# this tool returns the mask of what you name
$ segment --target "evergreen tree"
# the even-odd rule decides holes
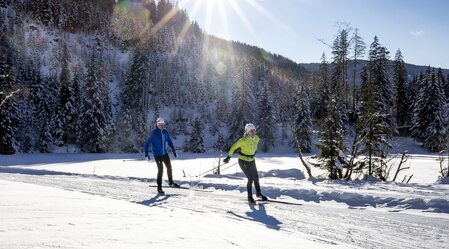
[[[218,135],[218,137],[215,143],[214,144],[214,149],[218,152],[223,152],[225,144],[224,138],[221,132],[219,132]]]
[[[389,83],[386,72],[387,58],[388,53],[385,48],[379,44],[377,37],[375,37],[369,52],[369,60],[368,65],[361,71],[362,85],[362,100],[357,127],[359,135],[363,138],[361,142],[365,147],[359,152],[367,155],[368,174],[373,175],[375,174],[381,178],[385,175],[382,165],[386,159],[386,149],[391,147],[387,140],[389,132],[392,128],[390,117],[389,108],[391,101],[391,95],[389,91]]]
[[[312,144],[311,140],[312,132],[312,121],[309,101],[309,97],[306,91],[303,87],[299,87],[297,91],[296,97],[295,110],[295,116],[293,128],[296,145],[299,146],[302,152],[311,152]]]
[[[79,140],[82,150],[86,152],[105,152],[107,149],[108,143],[107,139],[113,124],[110,110],[109,93],[108,85],[104,73],[104,63],[100,47],[97,47],[92,53],[88,69],[85,88],[85,92],[83,100],[82,114],[80,122],[80,136]]]
[[[205,150],[204,141],[204,131],[204,124],[203,126],[202,121],[200,118],[196,118],[192,126],[192,131],[190,135],[190,138],[186,144],[185,147],[184,151],[188,152],[199,153],[203,153],[207,150]]]
[[[341,156],[342,152],[346,151],[346,148],[344,144],[344,128],[340,113],[341,108],[338,103],[335,99],[331,97],[327,107],[327,115],[323,121],[323,131],[319,133],[320,142],[321,142],[318,146],[320,150],[319,160],[320,164],[318,166],[322,168],[328,170],[330,179],[339,179],[343,177],[342,170],[342,160]]]
[[[413,106],[413,112],[411,122],[411,136],[419,142],[425,143],[427,133],[427,129],[432,121],[433,117],[429,115],[429,106],[428,102],[431,101],[427,96],[429,92],[430,86],[435,85],[431,83],[432,79],[432,70],[429,65],[424,75],[420,75],[415,85],[414,89],[417,91],[415,95]]]
[[[256,110],[255,103],[254,91],[251,64],[244,59],[236,70],[234,78],[234,84],[235,84],[233,96],[232,107],[230,111],[230,118],[228,119],[229,129],[229,136],[226,142],[229,147],[234,143],[237,138],[241,137],[244,127],[246,123],[254,122]]]
[[[332,72],[331,79],[332,89],[338,92],[336,96],[340,96],[339,100],[340,100],[344,103],[347,109],[349,101],[348,98],[349,91],[348,87],[347,72],[348,57],[350,44],[348,28],[343,28],[345,29],[340,29],[334,42],[332,48],[332,52],[333,56],[332,61]],[[342,113],[346,113],[346,111],[342,109]]]
[[[448,123],[445,123],[447,112],[444,108],[446,103],[444,91],[440,79],[433,68],[426,76],[426,84],[422,92],[420,104],[422,105],[422,111],[426,112],[427,119],[420,121],[425,123],[426,125],[423,136],[424,141],[423,146],[433,152],[438,152],[445,149],[445,141]]]
[[[16,82],[16,71],[13,62],[13,56],[12,51],[5,39],[4,35],[0,35],[0,108],[0,154],[11,154],[15,152],[15,147],[17,146],[16,135],[20,122],[18,115],[19,111],[16,98],[15,97],[20,90],[14,89]]]
[[[410,113],[409,102],[407,99],[407,70],[406,70],[401,51],[398,49],[395,57],[393,73],[395,89],[395,99],[396,119],[399,126],[402,126],[406,124]]]
[[[313,107],[311,107],[313,111],[313,117],[320,119],[324,118],[327,114],[326,113],[327,105],[329,101],[330,91],[330,78],[329,65],[326,60],[326,56],[323,52],[321,59],[321,63],[319,68],[318,77],[318,82],[317,96],[314,101]]]
[[[81,93],[82,95],[81,87],[82,81],[79,70],[75,69],[74,75],[70,85],[69,86],[69,96],[68,101],[64,107],[64,108],[70,117],[68,121],[66,134],[67,136],[67,142],[72,144],[77,143],[77,139],[79,138],[79,129],[81,113],[82,103],[82,98]]]
[[[68,66],[70,59],[67,46],[65,43],[63,43],[61,61],[61,72],[59,78],[60,87],[60,91],[58,96],[59,100],[57,104],[57,108],[55,114],[53,118],[53,129],[54,143],[59,146],[61,146],[67,142],[68,123],[70,122],[74,114],[74,110],[71,99],[73,94],[70,84],[70,79]]]
[[[273,133],[274,133],[273,129],[275,128],[275,124],[274,115],[272,109],[272,105],[269,98],[270,93],[270,89],[268,88],[268,84],[269,83],[265,82],[262,92],[260,96],[259,105],[258,133],[261,138],[261,150],[264,152],[269,152],[270,147],[274,146],[274,137]]]

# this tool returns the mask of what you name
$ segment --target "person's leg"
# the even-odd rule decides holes
[[[249,167],[248,162],[247,162],[243,160],[239,159],[238,162],[241,169],[247,178],[247,188],[248,198],[251,197],[252,199],[252,191],[253,177],[249,169]]]
[[[161,157],[155,157],[155,159],[157,166],[158,170],[157,175],[157,181],[158,191],[161,190],[162,190],[162,184],[163,168],[163,161]]]
[[[168,154],[165,154],[163,157],[163,161],[165,165],[165,166],[167,169],[167,173],[169,184],[169,185],[173,185],[174,184],[172,172],[172,168],[171,161]]]
[[[251,177],[253,180],[256,191],[256,195],[260,195],[261,193],[261,189],[260,187],[258,174],[257,169],[255,162],[256,161],[252,161],[247,163],[248,167],[249,175],[250,173]]]
[[[255,162],[256,161],[252,161],[249,167],[250,175],[251,173],[253,180],[254,178],[254,184],[256,191],[256,195],[257,197],[262,199],[263,200],[267,200],[267,197],[262,194],[259,182],[259,178],[257,168]]]

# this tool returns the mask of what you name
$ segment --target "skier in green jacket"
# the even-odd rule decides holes
[[[225,164],[229,162],[235,150],[240,149],[238,157],[238,162],[240,167],[244,173],[248,180],[247,182],[248,202],[251,203],[256,203],[252,195],[252,187],[253,181],[256,191],[256,196],[264,201],[268,198],[261,194],[261,189],[259,183],[259,178],[254,156],[257,150],[258,143],[260,139],[256,134],[256,128],[252,123],[248,123],[245,127],[245,131],[244,136],[237,141],[230,149],[227,157],[223,161]]]

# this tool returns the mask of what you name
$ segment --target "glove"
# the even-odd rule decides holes
[[[146,158],[149,162],[151,159],[152,158],[148,155],[147,154]]]
[[[175,158],[177,158],[177,154],[176,151],[173,151],[173,154]]]
[[[223,160],[224,165],[225,164],[229,163],[230,159],[230,157],[228,156],[224,159]]]

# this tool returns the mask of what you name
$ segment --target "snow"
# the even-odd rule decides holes
[[[256,159],[263,193],[273,199],[302,204],[292,205],[273,203],[249,206],[246,202],[246,179],[236,163],[237,159],[233,157],[230,163],[223,166],[221,175],[214,175],[211,169],[217,165],[217,154],[211,153],[197,154],[179,153],[178,158],[172,160],[175,181],[190,189],[177,189],[165,187],[166,196],[156,195],[156,166],[154,161],[145,161],[140,154],[59,154],[19,154],[0,157],[0,248],[228,248],[449,248],[446,237],[449,226],[449,185],[441,183],[438,172],[439,167],[436,155],[414,154],[409,161],[411,169],[403,173],[414,176],[409,184],[387,182],[345,181],[333,181],[307,178],[297,156],[289,153],[258,154]],[[313,175],[319,175],[318,169],[312,168]]]

